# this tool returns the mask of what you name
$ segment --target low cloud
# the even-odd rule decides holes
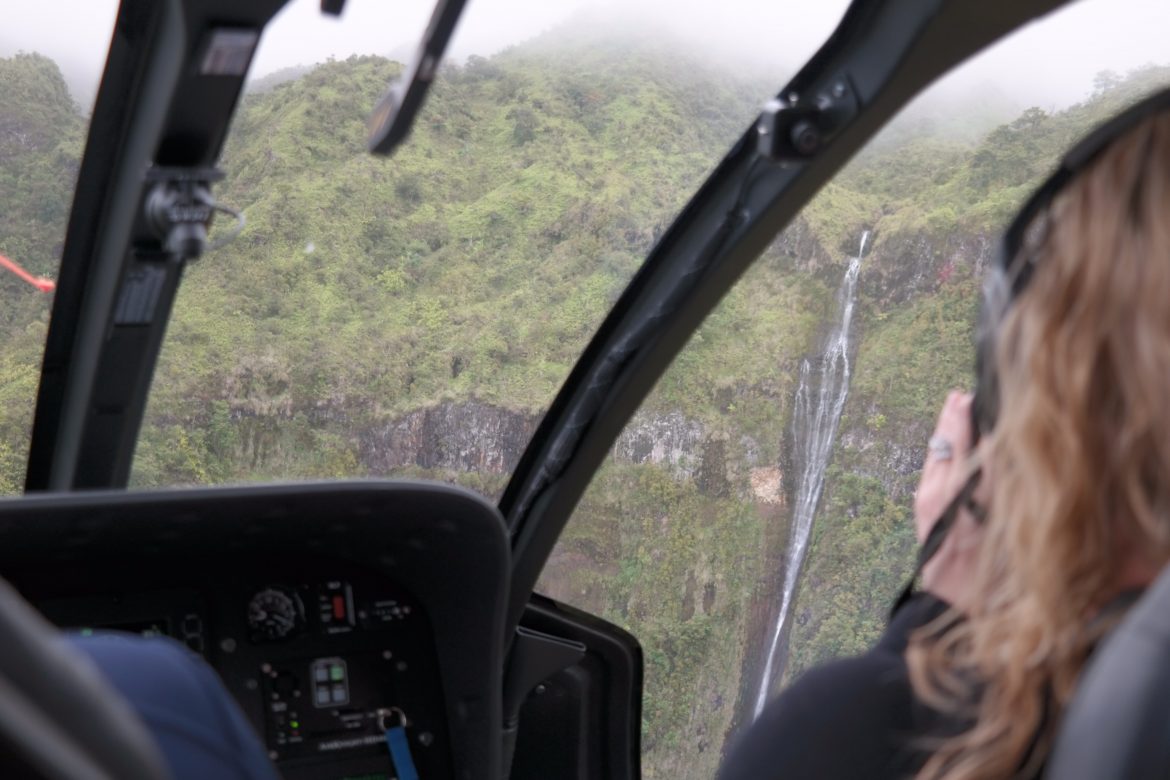
[[[848,5],[845,0],[806,2],[763,0],[626,0],[600,3],[587,0],[471,0],[451,48],[456,57],[491,54],[555,28],[568,29],[602,18],[613,29],[629,28],[678,38],[694,51],[729,66],[773,74],[778,88],[830,33]],[[940,93],[992,88],[1022,105],[1059,108],[1087,96],[1095,73],[1107,69],[1123,73],[1146,64],[1166,62],[1165,31],[1170,28],[1170,4],[1162,0],[1082,0],[1023,30],[967,64],[933,90]],[[321,16],[318,0],[292,0],[266,33],[252,73],[257,78],[282,68],[367,53],[401,57],[412,51],[430,16],[434,0],[349,0],[341,20]],[[38,4],[0,0],[4,29],[0,33],[0,57],[22,50],[42,52],[58,61],[80,102],[87,104],[95,92],[117,5],[116,0],[61,0]]]

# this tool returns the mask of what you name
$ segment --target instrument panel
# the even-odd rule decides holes
[[[116,630],[174,638],[214,667],[261,737],[286,780],[331,780],[394,777],[386,740],[388,727],[402,726],[420,778],[489,778],[497,775],[502,620],[507,569],[507,539],[496,510],[474,495],[443,486],[394,482],[213,489],[144,494],[81,494],[0,502],[0,572],[56,625],[81,632]]]
[[[442,689],[427,615],[417,599],[390,581],[354,572],[352,567],[337,566],[332,575],[300,582],[291,571],[269,570],[264,577],[231,578],[204,590],[180,589],[146,592],[114,591],[106,595],[44,601],[38,607],[57,625],[84,633],[109,629],[174,638],[212,664],[264,740],[270,756],[286,777],[297,778],[301,767],[312,773],[317,758],[334,765],[343,760],[350,771],[387,769],[385,735],[388,725],[405,725],[417,768],[424,777],[450,777],[449,744],[440,693]]]

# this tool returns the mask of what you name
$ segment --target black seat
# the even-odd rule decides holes
[[[1170,570],[1169,566],[1096,652],[1087,669],[1062,724],[1046,777],[1100,780],[1170,777]]]

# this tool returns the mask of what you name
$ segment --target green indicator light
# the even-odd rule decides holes
[[[93,636],[94,632],[93,629],[88,628],[84,628],[80,630],[80,636],[86,637]]]
[[[330,669],[330,676],[332,681],[340,681],[344,679],[344,671],[343,667],[339,666],[332,666]]]
[[[295,729],[299,729],[299,721],[290,721],[290,724],[291,728]]]

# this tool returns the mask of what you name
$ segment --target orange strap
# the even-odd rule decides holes
[[[55,282],[52,280],[32,275],[16,263],[3,255],[0,255],[0,265],[42,292],[51,292],[55,290]]]

